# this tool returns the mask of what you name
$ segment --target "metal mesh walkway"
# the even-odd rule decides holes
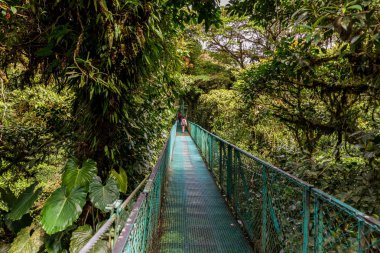
[[[192,252],[197,253],[208,252],[231,252],[242,253],[253,252],[218,191],[217,183],[226,194],[225,198],[241,221],[253,246],[255,252],[316,252],[320,253],[337,252],[380,253],[380,222],[374,218],[366,215],[342,202],[280,169],[269,164],[229,143],[190,121],[189,128],[193,139],[186,133],[178,133],[177,122],[173,125],[168,139],[143,191],[139,195],[122,230],[113,248],[113,253],[173,252],[177,253]],[[197,149],[196,144],[210,168],[208,170]],[[122,212],[118,211],[111,218],[117,216]],[[120,227],[115,223],[115,232]]]
[[[155,252],[171,252],[175,253],[186,252],[202,253],[221,252],[237,253],[252,252],[250,247],[233,216],[228,209],[213,179],[201,157],[197,148],[190,136],[186,136],[186,134],[178,133],[174,146],[174,150],[173,159],[170,167],[167,172],[167,179],[161,222],[159,242],[154,244]]]

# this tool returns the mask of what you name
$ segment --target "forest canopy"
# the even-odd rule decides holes
[[[97,229],[94,225],[104,220],[108,211],[105,207],[115,200],[126,196],[145,176],[155,163],[176,110],[174,103],[177,98],[177,76],[181,68],[183,54],[177,48],[183,30],[187,24],[202,24],[205,29],[220,23],[218,1],[208,0],[204,1],[146,0],[110,1],[98,0],[90,1],[0,0],[0,82],[1,86],[0,119],[0,239],[1,251],[18,252],[23,249],[32,252],[46,251],[50,252],[77,251],[80,246],[75,244],[85,240],[76,236],[86,233],[91,235]],[[66,199],[75,206],[67,205]],[[102,192],[108,195],[98,195]]]
[[[157,159],[176,114],[179,98],[186,102],[189,119],[245,150],[266,160],[362,211],[379,218],[380,210],[380,1],[303,0],[289,1],[261,0],[230,0],[228,6],[220,7],[218,0],[128,0],[124,1],[94,0],[89,1],[75,0],[0,0],[0,252],[77,252],[98,229],[97,225],[109,216],[108,205],[127,196],[150,171]],[[99,249],[107,249],[107,241],[101,240],[96,244]]]
[[[379,217],[380,211],[380,121],[379,95],[380,91],[380,32],[379,28],[380,12],[380,1],[237,1],[233,0],[222,13],[223,27],[210,29],[205,35],[197,28],[191,28],[191,45],[200,43],[204,50],[193,50],[185,77],[185,92],[193,120],[220,136],[258,156],[267,160],[363,211]],[[199,35],[195,40],[193,34]]]

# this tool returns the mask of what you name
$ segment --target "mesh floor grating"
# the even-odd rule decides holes
[[[171,166],[167,172],[167,183],[163,205],[163,210],[161,218],[160,236],[154,244],[154,252],[176,253],[187,252],[185,253],[220,252],[237,253],[252,252],[250,245],[246,240],[236,221],[228,209],[211,175],[207,169],[191,137],[181,133],[177,135],[175,143],[173,159]]]

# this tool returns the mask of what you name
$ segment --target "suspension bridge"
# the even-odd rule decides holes
[[[311,185],[269,164],[210,133],[194,123],[190,123],[186,133],[182,133],[174,123],[170,135],[152,172],[129,197],[125,202],[115,204],[113,214],[80,252],[90,252],[91,248],[96,249],[96,242],[104,237],[107,230],[114,231],[108,235],[112,252],[159,252],[176,253],[229,252],[233,253],[252,252],[269,253],[276,252],[365,252],[376,253],[380,252],[380,221],[366,215],[333,197],[315,188]]]

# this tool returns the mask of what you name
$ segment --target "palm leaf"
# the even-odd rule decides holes
[[[96,177],[91,183],[89,187],[90,199],[93,204],[99,209],[104,212],[107,212],[107,208],[106,210],[107,205],[111,204],[116,200],[118,199],[119,195],[119,190],[116,184],[115,179],[111,177],[107,181],[106,185],[103,185],[100,178]]]
[[[9,253],[24,253],[26,252],[31,253],[35,253],[39,252],[40,249],[43,244],[43,232],[41,228],[34,228],[36,227],[32,225],[23,229],[18,233],[9,250]]]
[[[17,220],[22,219],[23,215],[27,213],[34,203],[34,202],[38,197],[42,190],[42,188],[38,188],[38,189],[34,191],[34,189],[37,184],[32,184],[34,185],[29,186],[14,202],[13,208],[12,208],[10,213],[6,217],[10,220]]]
[[[93,235],[93,231],[91,227],[91,226],[86,224],[86,225],[78,227],[72,234],[71,240],[70,243],[70,252],[73,253],[78,253],[86,244],[91,238]],[[103,240],[100,240],[96,242],[96,243],[93,247],[90,252],[93,253],[102,253],[109,252],[108,245],[107,247],[107,242]]]
[[[120,192],[125,193],[127,192],[128,186],[128,178],[126,173],[124,169],[120,168],[119,171],[121,172],[117,173],[113,168],[111,171],[111,177],[113,177],[116,181],[116,183],[118,187]]]
[[[85,188],[76,188],[70,191],[66,190],[65,186],[58,189],[49,197],[44,206],[41,213],[42,216],[41,221],[43,227],[47,234],[53,234],[63,230],[69,226],[73,224],[73,222],[77,220],[82,211],[82,207],[84,206],[86,199],[87,194]]]
[[[78,168],[80,167],[75,159],[69,159],[66,164],[64,170],[64,172],[62,176],[62,184],[66,186],[68,191],[70,191],[75,188],[80,187],[85,187],[87,190],[89,184],[92,180],[95,175],[96,177],[97,171],[96,164],[93,160],[89,159],[85,161],[82,165],[82,168]]]

